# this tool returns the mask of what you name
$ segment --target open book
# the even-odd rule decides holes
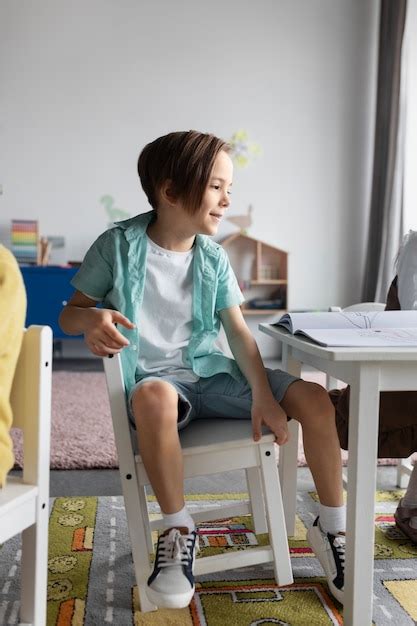
[[[284,328],[293,334],[301,334],[324,346],[355,347],[412,347],[417,348],[417,310],[410,311],[375,311],[296,313],[285,313],[273,326]]]

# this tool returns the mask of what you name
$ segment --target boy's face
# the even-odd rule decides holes
[[[233,164],[231,159],[225,151],[221,150],[217,156],[209,180],[208,185],[204,193],[200,209],[193,216],[193,221],[199,233],[210,235],[216,235],[221,220],[230,203],[230,197],[233,174]]]

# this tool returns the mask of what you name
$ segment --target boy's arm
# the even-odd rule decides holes
[[[262,423],[266,424],[275,434],[277,443],[284,444],[288,439],[287,417],[280,405],[274,398],[256,342],[245,321],[238,305],[219,311],[220,316],[228,341],[231,350],[240,369],[248,381],[252,391],[252,420],[254,441],[260,440],[261,432]]]
[[[84,334],[84,338],[86,343],[89,348],[95,355],[103,357],[120,352],[120,350],[130,343],[117,329],[115,324],[118,323],[129,329],[134,329],[134,324],[119,312],[111,309],[96,308],[97,302],[77,290],[62,311],[59,318],[59,325],[64,332],[70,335]]]

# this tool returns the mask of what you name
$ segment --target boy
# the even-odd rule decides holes
[[[320,501],[319,516],[308,532],[309,540],[325,570],[332,593],[343,602],[345,509],[342,498],[341,460],[333,407],[325,390],[320,386],[297,379],[282,371],[265,371],[256,343],[245,322],[239,306],[243,298],[224,249],[208,238],[217,232],[219,224],[230,204],[233,168],[228,145],[213,135],[191,131],[170,133],[146,145],[139,157],[138,170],[142,186],[153,211],[120,223],[99,237],[87,253],[82,266],[72,282],[77,291],[61,314],[61,327],[69,334],[84,333],[85,341],[94,354],[104,357],[121,351],[128,402],[137,433],[140,453],[163,515],[166,530],[159,538],[154,570],[148,581],[147,594],[158,607],[179,608],[188,605],[194,592],[193,568],[196,545],[195,525],[184,503],[182,454],[177,431],[193,419],[220,416],[252,419],[254,441],[259,440],[263,423],[270,428],[280,446],[288,440],[287,415],[301,422],[303,429],[305,454],[314,478]],[[223,324],[234,359],[228,358],[212,345],[219,331]],[[103,301],[104,309],[96,309],[97,301]]]

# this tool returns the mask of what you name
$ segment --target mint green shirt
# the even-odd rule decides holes
[[[147,241],[145,236],[148,225],[155,216],[155,212],[151,211],[117,223],[115,227],[104,232],[90,247],[79,270],[70,282],[75,289],[103,302],[103,307],[118,310],[137,326],[131,331],[119,325],[118,330],[129,340],[130,345],[122,350],[121,355],[126,390],[127,394],[141,375],[138,369],[138,349],[140,352],[140,323],[138,318],[143,298],[146,274]],[[193,329],[187,349],[186,363],[198,376],[209,377],[219,373],[228,373],[237,380],[242,380],[243,376],[234,360],[224,355],[213,345],[220,329],[219,311],[242,303],[244,299],[225,251],[221,246],[206,236],[198,234],[196,238],[193,265]]]

